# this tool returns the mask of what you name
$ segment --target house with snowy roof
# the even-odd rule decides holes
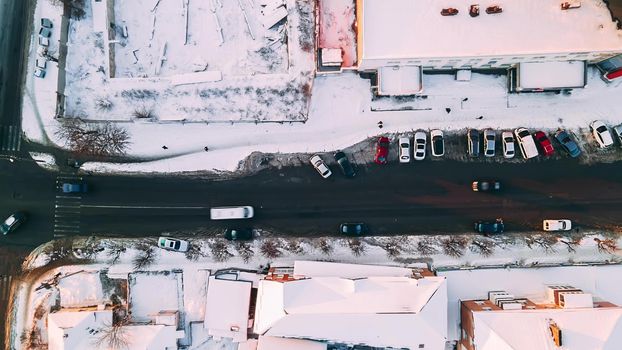
[[[283,342],[298,340],[314,341],[305,345],[312,350],[315,343],[360,344],[375,347],[445,349],[447,337],[447,291],[445,278],[413,273],[412,269],[378,266],[372,266],[315,262],[296,262],[293,270],[286,273],[272,274],[258,283],[253,331],[259,335],[259,349],[263,338],[271,340],[279,339]]]
[[[622,349],[622,308],[609,302],[596,299],[593,295],[571,286],[563,285],[547,285],[546,299],[541,302],[535,302],[530,299],[517,297],[505,291],[490,291],[487,299],[461,301],[461,337],[458,349],[467,350],[500,350],[521,349],[542,350],[565,349]]]
[[[508,69],[508,84],[511,91],[537,91],[579,88],[587,85],[586,65],[598,63],[622,54],[622,33],[604,0],[534,0],[481,2],[477,5],[451,0],[392,0],[389,6],[385,0],[356,0],[357,70],[377,74],[376,92],[381,95],[408,95],[422,93],[424,89],[421,76],[423,71],[436,70],[468,72],[472,69]],[[468,80],[469,74],[462,74],[461,79]]]

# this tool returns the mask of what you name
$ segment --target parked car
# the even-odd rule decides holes
[[[235,241],[242,240],[251,240],[253,237],[253,232],[252,228],[229,228],[231,229],[226,229],[224,236],[227,240]]]
[[[367,234],[369,231],[368,226],[364,223],[344,223],[340,225],[340,233],[345,234],[343,235],[359,236]]]
[[[48,38],[51,36],[51,30],[49,28],[41,27],[39,31],[39,36],[43,37]]]
[[[251,219],[254,215],[254,208],[251,206],[233,206],[229,207],[214,207],[210,209],[210,220],[218,220],[241,219]]]
[[[474,129],[469,129],[467,133],[467,142],[468,152],[469,156],[473,157],[477,157],[479,156],[480,144],[480,140],[479,131]]]
[[[419,131],[415,133],[414,138],[414,159],[417,160],[425,160],[426,148],[427,136],[425,132],[421,131]]]
[[[564,130],[560,130],[555,133],[555,138],[560,144],[565,151],[573,158],[578,157],[581,153],[580,149],[576,142],[572,140],[571,136]]]
[[[158,247],[168,250],[179,252],[184,252],[188,251],[189,247],[189,242],[183,240],[167,237],[158,237]]]
[[[44,78],[46,74],[46,71],[42,69],[39,68],[35,68],[34,75],[35,77],[40,78]]]
[[[36,61],[36,67],[41,69],[45,70],[47,65],[47,60],[43,58],[37,58]]]
[[[53,22],[48,18],[41,18],[40,23],[41,21],[41,27],[47,28],[50,29],[53,27]]]
[[[572,226],[571,221],[566,219],[549,219],[547,220],[543,220],[543,230],[546,231],[567,231],[571,230]]]
[[[544,132],[540,131],[538,131],[534,134],[534,138],[536,142],[536,145],[540,148],[540,152],[545,156],[550,156],[554,154],[554,149],[552,144]]]
[[[504,225],[503,220],[499,218],[494,221],[479,221],[474,224],[475,231],[482,234],[496,234],[504,232]]]
[[[435,129],[430,132],[431,142],[431,149],[432,155],[436,157],[440,157],[444,155],[444,138],[443,133],[441,130]]]
[[[62,192],[65,193],[86,193],[88,190],[88,185],[84,183],[63,183],[62,186]]]
[[[400,137],[399,140],[399,162],[402,163],[406,163],[410,162],[411,157],[410,156],[411,150],[410,141],[410,137]]]
[[[27,220],[27,215],[23,212],[15,212],[8,217],[0,226],[0,233],[6,235],[14,231],[22,224]]]
[[[316,154],[311,157],[309,161],[321,176],[326,179],[332,175],[331,171],[326,164],[321,158],[320,156]]]
[[[496,139],[496,135],[494,130],[490,129],[486,129],[485,131],[484,129],[484,153],[485,157],[494,157],[495,153]]]
[[[512,133],[508,131],[504,131],[502,134],[502,140],[503,156],[508,159],[513,158],[515,154],[515,144],[514,137]]]
[[[538,151],[534,140],[532,136],[526,128],[520,128],[514,129],[514,134],[524,159],[528,159],[533,158],[538,156]]]
[[[335,160],[339,166],[344,176],[351,178],[355,176],[356,174],[354,168],[343,151],[337,151],[334,155]]]
[[[493,192],[500,191],[501,189],[501,185],[499,181],[493,180],[480,180],[478,181],[473,181],[472,184],[472,190],[476,192]]]
[[[384,137],[379,137],[376,143],[376,150],[374,159],[374,163],[382,165],[383,164],[387,164],[388,160],[387,161],[389,146],[389,140],[388,138],[383,136]]]
[[[613,139],[610,132],[609,128],[601,121],[596,120],[590,124],[590,129],[600,148],[606,148],[613,145]]]
[[[622,123],[621,125],[615,126],[613,129],[616,136],[621,146],[622,146]]]

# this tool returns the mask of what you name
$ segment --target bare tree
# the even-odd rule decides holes
[[[388,257],[392,258],[396,258],[397,257],[401,254],[403,250],[402,246],[404,242],[403,238],[401,237],[390,237],[387,241],[382,244],[382,248],[386,251]]]
[[[560,240],[556,236],[548,234],[543,235],[539,234],[535,235],[525,236],[525,242],[527,246],[531,249],[535,246],[541,248],[548,254],[557,252],[557,249],[553,246]]]
[[[351,250],[354,256],[358,257],[364,255],[366,251],[366,247],[360,239],[356,239],[352,238],[354,239],[348,239],[347,241],[347,245]]]
[[[302,242],[298,239],[291,239],[286,241],[286,244],[284,249],[292,254],[299,255],[305,254],[304,247],[302,246]]]
[[[325,238],[320,238],[316,240],[316,246],[323,254],[328,256],[332,254],[334,248],[329,240]]]
[[[476,236],[471,242],[469,249],[474,253],[487,257],[491,256],[494,253],[495,243],[494,241],[488,238]]]
[[[441,240],[441,248],[444,254],[451,257],[458,258],[463,256],[467,245],[468,241],[465,237],[459,236],[450,236]]]
[[[578,236],[570,236],[570,237],[559,239],[559,242],[565,245],[566,245],[567,249],[569,253],[574,253],[576,252],[576,248],[581,244],[582,237]]]
[[[241,242],[237,242],[236,247],[235,245],[236,250],[245,263],[247,263],[253,258],[254,254],[252,247],[249,243],[243,242],[239,241]]]
[[[198,241],[190,241],[188,250],[185,252],[185,256],[188,260],[192,261],[196,261],[201,257],[205,257],[206,255],[203,250],[201,243]]]
[[[57,239],[53,241],[45,247],[43,251],[47,255],[48,259],[48,263],[61,260],[67,260],[71,258],[72,241],[68,239],[64,238],[62,239]]]
[[[614,254],[617,250],[617,244],[616,240],[610,238],[602,239],[598,238],[594,238],[594,240],[597,244],[598,251],[601,253],[606,254]]]
[[[125,252],[126,250],[126,246],[118,241],[114,240],[112,240],[105,243],[105,248],[107,249],[106,254],[110,259],[109,263],[111,264],[115,264],[119,261],[121,254]]]
[[[438,249],[439,242],[431,237],[426,237],[419,240],[418,241],[415,247],[416,251],[423,256],[428,256],[440,253],[439,247]]]
[[[209,245],[213,259],[218,262],[222,262],[226,261],[234,255],[229,251],[227,243],[222,239],[215,239],[209,243]]]
[[[139,270],[152,264],[155,262],[155,250],[153,246],[147,243],[141,243],[136,247],[140,252],[132,259],[134,269]]]
[[[51,3],[55,5],[63,5],[68,6],[71,10],[70,14],[72,19],[78,20],[82,19],[86,16],[85,7],[85,0],[50,0]]]
[[[61,139],[65,141],[66,145],[74,152],[78,154],[92,156],[99,156],[124,155],[129,145],[129,134],[126,129],[111,123],[97,124],[87,123],[75,118],[64,118],[56,131],[56,135]]]
[[[276,240],[272,239],[267,239],[262,242],[260,247],[260,251],[263,256],[267,258],[272,259],[279,257],[283,254],[282,253],[280,249],[279,250],[280,246]]]
[[[98,347],[106,347],[114,350],[129,349],[130,340],[126,325],[130,323],[128,318],[124,318],[116,322],[109,324],[104,324],[97,334],[97,338],[92,342]]]

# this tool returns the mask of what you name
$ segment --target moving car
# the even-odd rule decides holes
[[[253,232],[252,228],[230,228],[225,231],[224,237],[228,240],[234,241],[243,240],[251,240],[253,237]]]
[[[469,129],[467,133],[467,142],[468,152],[469,156],[474,157],[478,157],[479,155],[480,143],[479,131],[474,129]]]
[[[188,251],[189,247],[189,242],[183,240],[167,237],[158,237],[158,247],[168,250],[180,252],[184,252]]]
[[[211,220],[216,220],[239,219],[248,219],[254,217],[254,210],[252,206],[233,206],[231,207],[215,207],[210,209],[210,216]]]
[[[10,215],[0,226],[0,233],[6,235],[16,230],[20,225],[26,221],[27,217],[24,212],[17,212]]]
[[[486,129],[485,131],[484,129],[484,153],[485,157],[494,157],[495,153],[496,139],[496,135],[494,130],[490,129]]]
[[[62,192],[65,193],[85,193],[89,190],[87,184],[83,183],[63,183],[62,186]]]
[[[532,136],[526,128],[520,128],[514,129],[514,134],[515,136],[524,159],[530,159],[538,156],[538,151],[534,140]]]
[[[571,221],[566,219],[559,219],[551,220],[553,219],[549,219],[547,220],[543,220],[543,227],[544,231],[567,231],[571,230],[572,226]]]
[[[600,148],[606,148],[613,145],[613,139],[610,132],[608,127],[601,121],[596,120],[590,124],[590,129]]]
[[[534,138],[536,142],[537,146],[539,146],[540,150],[544,156],[550,156],[554,154],[554,149],[552,144],[544,132],[540,131],[538,131],[534,134]]]
[[[496,234],[504,232],[504,225],[503,220],[499,218],[494,221],[479,221],[474,224],[475,231],[482,234]]]
[[[374,160],[375,163],[380,165],[387,164],[388,160],[387,161],[389,145],[389,140],[388,138],[383,136],[384,137],[379,137],[376,143],[376,150]]]
[[[430,132],[431,140],[431,149],[432,155],[436,157],[440,157],[444,155],[444,140],[443,133],[441,130],[435,129]]]
[[[578,157],[582,153],[576,142],[574,142],[568,133],[564,130],[560,130],[555,133],[555,139],[559,142],[562,147],[570,156],[574,158]]]
[[[347,157],[344,152],[341,151],[337,151],[334,155],[335,160],[339,166],[344,176],[351,178],[355,176],[357,174],[356,173],[352,165],[349,161]]]
[[[503,157],[508,159],[513,158],[515,154],[515,144],[514,137],[511,132],[507,131],[503,131],[501,138],[502,136]]]
[[[426,133],[422,131],[419,131],[415,133],[414,138],[414,159],[417,160],[423,160],[425,159],[426,147],[427,137]]]
[[[501,185],[499,181],[493,180],[485,180],[483,181],[473,181],[472,184],[472,190],[476,192],[494,192],[502,190],[501,189]]]
[[[621,125],[615,126],[613,129],[615,134],[618,139],[618,141],[622,147],[622,123]]]
[[[399,162],[402,163],[406,163],[410,162],[411,157],[410,156],[410,138],[408,137],[400,137],[399,140]]]
[[[326,179],[327,178],[333,174],[326,164],[321,158],[320,156],[316,154],[311,157],[309,161],[321,176]]]
[[[340,229],[339,230],[341,234],[347,235],[358,236],[367,234],[369,231],[368,226],[364,223],[344,223],[340,225]]]

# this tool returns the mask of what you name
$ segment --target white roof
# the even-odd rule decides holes
[[[92,331],[112,324],[112,310],[105,310],[103,311],[63,311],[52,313],[48,315],[48,350],[78,349],[98,349],[91,343],[98,339]]]
[[[544,62],[520,63],[519,68],[519,80],[521,88],[532,89],[537,89],[539,88],[546,89],[570,87],[583,87],[586,83],[586,69],[584,61],[566,61],[564,62]]]
[[[619,50],[622,44],[622,37],[602,0],[583,0],[579,9],[561,11],[560,0],[480,1],[480,16],[473,18],[468,15],[468,6],[472,3],[456,0],[392,0],[389,7],[386,0],[361,0],[362,8],[357,8],[358,20],[363,32],[358,44],[362,46],[362,59],[434,57],[461,57],[574,52]],[[504,9],[501,14],[487,15],[484,10],[491,5],[498,5]],[[451,7],[460,10],[457,16],[440,16],[441,9]]]
[[[510,311],[498,311],[490,312],[484,311],[474,312],[474,342],[477,349],[482,350],[522,349],[539,350],[552,350],[557,349],[553,344],[549,329],[549,320],[555,322],[562,332],[562,344],[564,349],[597,349],[610,350],[622,348],[622,308],[614,308],[586,309],[549,309]]]
[[[63,278],[59,281],[58,286],[60,293],[60,298],[61,306],[65,308],[69,307],[88,306],[94,306],[105,303],[106,299],[103,295],[99,270],[93,272],[81,272]]]
[[[257,350],[327,350],[327,344],[309,340],[297,339],[292,339],[275,337],[265,336],[260,336],[258,342]]]
[[[372,265],[337,263],[333,263],[317,261],[295,261],[294,266],[294,275],[308,277],[334,277],[351,278],[351,279],[375,276],[378,277],[382,276],[405,277],[411,277],[413,273],[412,269],[400,267]]]
[[[213,276],[209,278],[208,285],[204,326],[210,335],[220,337],[232,338],[234,342],[241,342],[247,339],[248,318],[252,283],[247,281],[221,280]]]
[[[421,93],[423,89],[422,85],[421,68],[420,66],[408,66],[398,66],[380,67],[378,74],[378,82],[379,86],[378,93],[380,95],[411,95]]]
[[[176,349],[178,334],[175,326],[155,325],[129,325],[124,327],[126,338],[129,340],[127,350],[161,350]]]

